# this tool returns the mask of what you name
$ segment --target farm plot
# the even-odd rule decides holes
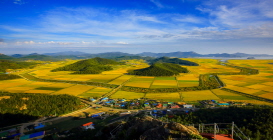
[[[8,80],[0,81],[0,90],[4,90],[7,91],[9,91],[4,89],[20,86],[23,85],[25,85],[33,82],[29,81],[28,81],[24,79],[17,79],[13,80]]]
[[[212,92],[222,99],[226,101],[233,100],[251,100],[253,99],[237,94],[233,93],[219,89],[213,89]]]
[[[254,94],[261,91],[261,90],[246,88],[246,87],[232,86],[233,87],[229,87],[227,88],[233,90],[238,91],[244,93],[250,94]]]
[[[80,97],[100,97],[105,94],[111,91],[112,89],[105,88],[101,87],[97,87],[93,89],[92,89],[78,95]]]
[[[124,75],[120,77],[119,77],[116,79],[108,83],[111,84],[119,85],[132,78],[133,77],[135,76],[129,75]]]
[[[204,90],[202,91],[198,91],[182,92],[182,94],[183,100],[187,102],[187,101],[191,101],[206,100],[221,100],[209,90]]]
[[[187,80],[179,80],[178,83],[178,87],[187,87],[198,86],[199,85],[199,81]]]
[[[101,75],[93,79],[89,80],[90,81],[95,82],[99,82],[106,83],[122,75]]]
[[[69,80],[74,81],[90,81],[90,80],[98,78],[98,77],[102,75],[98,74],[87,74],[89,75],[85,74],[87,75],[80,74],[82,75],[78,75],[74,74],[76,75],[71,75],[71,79]]]
[[[147,98],[155,100],[159,100],[168,101],[177,102],[181,101],[180,96],[180,94],[178,93],[147,93],[145,96],[145,98]]]
[[[152,83],[154,79],[154,77],[150,77],[138,76],[140,77],[135,77],[131,79],[130,80],[129,82],[125,84],[125,86],[138,87],[145,88],[149,88]]]
[[[89,90],[95,87],[91,86],[83,85],[73,85],[73,86],[60,90],[59,89],[56,93],[55,91],[54,94],[67,94],[76,96]]]
[[[273,92],[271,93],[266,93],[261,95],[257,95],[264,98],[272,99],[273,101]]]
[[[136,99],[144,97],[145,94],[143,93],[130,92],[124,91],[119,91],[117,92],[110,97],[114,99],[120,98],[131,99]]]
[[[150,88],[177,88],[177,81],[175,80],[154,80]],[[172,78],[171,76],[170,78]],[[157,79],[156,77],[155,79]]]

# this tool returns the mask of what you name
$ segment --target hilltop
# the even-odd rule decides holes
[[[179,73],[186,73],[189,71],[185,68],[184,68],[177,64],[167,63],[155,63],[150,66],[150,67],[142,69],[135,70],[131,71],[129,71],[129,74],[145,76],[168,76],[179,75]]]
[[[113,60],[96,57],[97,58],[88,59],[79,61],[75,63],[54,69],[53,68],[52,72],[61,71],[76,71],[72,74],[98,74],[104,71],[114,70],[113,69],[111,66],[112,65],[118,65],[122,64]]]
[[[153,64],[156,63],[170,63],[182,65],[189,66],[198,66],[198,65],[197,63],[185,60],[182,60],[178,58],[161,57],[150,61],[149,62]]]

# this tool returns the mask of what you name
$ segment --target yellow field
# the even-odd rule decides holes
[[[117,92],[112,95],[111,96],[110,98],[116,99],[120,98],[131,99],[136,99],[144,97],[145,94],[143,93],[130,92],[124,91],[119,91]]]
[[[70,87],[57,91],[58,92],[54,92],[54,94],[67,94],[76,96],[93,88],[94,88],[93,86],[81,85],[75,85]]]
[[[149,88],[152,83],[154,79],[154,77],[150,77],[138,76],[139,77],[135,77],[131,79],[130,80],[129,82],[125,84],[125,86],[140,87],[145,88]]]
[[[27,90],[29,91],[25,91],[25,93],[45,93],[49,94],[54,92],[56,91],[48,90]]]
[[[105,94],[111,91],[112,89],[105,88],[101,87],[96,87],[96,88],[89,90],[83,93],[78,95],[78,96],[83,97],[100,97]]]
[[[110,84],[114,84],[119,85],[132,78],[133,77],[135,76],[132,75],[124,75],[108,83]]]
[[[51,84],[44,87],[60,88],[65,88],[73,86],[73,84],[63,83],[53,83]]]
[[[90,81],[97,82],[101,82],[106,83],[122,75],[118,75],[114,74],[115,75],[101,75],[93,79],[89,80]]]
[[[191,101],[206,100],[221,100],[216,96],[209,90],[205,90],[203,91],[194,91],[186,92],[182,92],[182,96],[184,101]]]
[[[233,87],[228,87],[228,89],[229,89],[241,92],[243,93],[252,94],[259,92],[261,90],[247,88],[243,87],[235,86],[231,86]]]
[[[150,88],[176,88],[177,86],[177,81],[175,80],[154,80]]]
[[[260,95],[259,96],[264,98],[273,99],[273,93],[268,93]]]
[[[157,100],[170,101],[177,102],[181,101],[180,96],[180,94],[178,93],[147,93],[145,96],[145,98],[148,98],[153,100]]]

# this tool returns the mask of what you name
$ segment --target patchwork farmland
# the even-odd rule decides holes
[[[164,77],[139,76],[131,75],[127,75],[127,70],[143,68],[148,67],[148,64],[141,60],[128,60],[125,65],[115,66],[113,70],[105,71],[100,74],[71,74],[73,71],[62,71],[52,72],[50,70],[76,62],[76,60],[69,60],[58,62],[52,62],[48,64],[41,65],[31,69],[22,72],[18,72],[15,74],[22,74],[27,72],[30,75],[42,80],[35,80],[22,79],[6,80],[0,81],[0,91],[5,91],[13,93],[35,93],[58,94],[68,94],[84,98],[89,97],[93,97],[98,98],[107,95],[111,92],[110,98],[121,98],[132,99],[145,98],[168,101],[177,101],[192,102],[200,100],[206,100],[211,99],[229,101],[242,101],[259,104],[271,104],[225,90],[217,89],[210,89],[200,88],[200,75],[213,74],[218,76],[221,81],[225,84],[225,88],[258,97],[273,99],[273,65],[268,63],[273,63],[273,60],[229,60],[228,64],[236,66],[259,70],[259,74],[253,74],[233,75],[233,73],[240,73],[240,69],[220,64],[218,59],[202,59],[188,58],[184,60],[187,60],[198,63],[200,66],[185,66],[190,72],[181,74],[176,76]],[[93,85],[92,83],[102,83],[102,86]],[[118,87],[120,89],[113,90]],[[74,82],[79,80],[79,83]],[[114,85],[112,86],[105,86],[107,85]],[[91,84],[87,84],[89,81]]]

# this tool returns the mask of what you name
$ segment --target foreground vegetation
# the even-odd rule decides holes
[[[184,124],[198,124],[205,123],[203,124],[210,123],[231,123],[232,121],[242,130],[245,135],[250,137],[253,140],[272,140],[273,136],[273,109],[272,107],[262,106],[252,106],[248,107],[241,107],[239,108],[235,107],[231,107],[223,109],[203,109],[187,114],[176,116],[168,120]],[[166,120],[166,116],[164,119],[164,117],[160,119]]]
[[[50,95],[46,94],[16,93],[0,93],[0,127],[28,121],[33,119],[36,118],[44,116],[57,116],[71,112],[74,110],[77,110],[83,107],[83,106],[78,98],[74,96],[68,95]],[[23,116],[22,120],[20,117],[22,117]]]

